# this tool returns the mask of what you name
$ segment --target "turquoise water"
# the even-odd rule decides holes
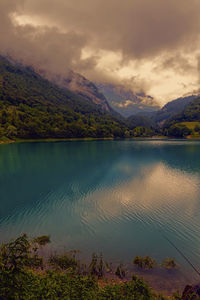
[[[106,258],[115,261],[130,262],[136,254],[144,255],[148,254],[159,260],[169,256],[175,257],[181,266],[194,276],[192,269],[165,237],[171,240],[191,261],[200,270],[200,141],[136,141],[132,140],[116,141],[108,141],[96,141],[20,143],[0,146],[0,241],[6,241],[23,233],[32,235],[51,234],[52,247],[59,249],[80,249],[85,256],[90,255],[93,251],[102,252]]]

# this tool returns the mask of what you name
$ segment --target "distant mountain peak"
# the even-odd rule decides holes
[[[126,87],[122,85],[106,84],[96,84],[99,89],[105,96],[111,106],[117,111],[126,117],[128,117],[132,115],[145,112],[149,112],[158,110],[160,108],[158,104],[153,97],[144,93],[134,93],[130,88],[126,88]]]

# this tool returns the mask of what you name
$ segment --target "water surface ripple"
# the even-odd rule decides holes
[[[124,141],[93,141],[38,143],[27,143],[4,145],[0,145],[0,240],[5,241],[15,237],[25,232],[31,235],[51,234],[53,247],[65,247],[69,249],[80,249],[86,255],[94,251],[103,252],[108,259],[117,260],[128,262],[137,254],[145,255],[149,254],[159,260],[169,256],[175,257],[184,268],[188,268],[187,264],[176,250],[163,238],[164,234],[200,269],[200,150],[200,141],[142,141],[126,140]]]

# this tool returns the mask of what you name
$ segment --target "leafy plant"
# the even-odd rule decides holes
[[[102,278],[104,274],[105,270],[105,263],[104,263],[102,254],[101,253],[99,257],[94,253],[93,253],[91,262],[88,268],[88,273],[93,276],[97,276],[98,278]]]
[[[98,278],[102,278],[104,274],[104,265],[102,253],[101,252],[99,259],[99,263],[97,267],[98,277]]]
[[[125,275],[125,270],[123,268],[123,264],[119,264],[117,267],[115,274],[117,276],[121,279],[123,279],[124,278],[126,274]]]
[[[108,273],[112,272],[113,266],[112,268],[112,263],[109,263],[105,261],[105,268],[107,273]]]
[[[162,267],[163,267],[169,270],[170,269],[178,268],[178,264],[176,263],[174,258],[166,258],[162,263]]]
[[[7,244],[2,245],[0,249],[0,262],[4,269],[16,271],[20,270],[26,266],[33,267],[41,267],[43,263],[43,261],[42,257],[39,257],[37,253],[37,248],[32,246],[34,245],[31,242],[28,238],[26,234],[24,234],[15,240]]]
[[[154,259],[149,256],[142,257],[140,256],[136,256],[133,261],[134,265],[138,267],[139,268],[147,270],[153,269],[155,267],[156,263],[155,259]]]
[[[104,299],[123,300],[153,300],[158,299],[156,295],[153,294],[151,290],[146,283],[140,279],[136,277],[134,277],[131,281],[119,284],[116,284],[106,285],[106,287],[99,291],[99,298],[96,299]]]
[[[121,283],[114,283],[110,284],[107,282],[101,286],[96,277],[102,277],[104,273],[105,264],[103,260],[102,253],[99,257],[95,254],[93,254],[91,263],[88,271],[89,275],[81,272],[81,264],[76,258],[78,251],[74,250],[61,255],[52,255],[49,260],[50,264],[41,273],[41,263],[36,244],[36,241],[42,241],[41,245],[46,244],[47,238],[41,237],[33,239],[28,238],[26,233],[15,240],[0,246],[0,296],[5,300],[52,299],[84,299],[89,300],[91,299],[104,300],[108,299],[113,300],[164,300],[164,297],[156,294],[143,280],[135,276],[129,281]],[[139,257],[135,258],[135,262],[142,262],[142,266],[145,268],[152,266],[153,260],[147,256],[143,258]],[[125,275],[122,264],[117,267],[116,274],[119,278],[123,279]],[[175,295],[173,299],[178,299]]]
[[[46,235],[42,235],[44,236],[40,236],[34,239],[34,242],[37,244],[41,246],[44,246],[52,241],[50,241],[50,236]]]
[[[54,267],[58,267],[63,270],[66,270],[71,269],[75,271],[78,269],[80,264],[78,260],[76,260],[75,253],[71,251],[61,255],[57,255],[55,254],[50,256],[49,260],[48,261],[49,264]]]

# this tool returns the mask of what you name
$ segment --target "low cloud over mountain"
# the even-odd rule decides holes
[[[25,63],[52,73],[65,75],[69,69],[84,75],[90,80],[102,83],[119,85],[123,84],[126,88],[131,86],[132,91],[135,92],[135,88],[146,95],[150,95],[164,105],[168,100],[199,89],[199,70],[200,20],[199,16],[200,4],[199,0],[162,0],[108,0],[72,0],[0,0],[0,54],[9,55]]]

